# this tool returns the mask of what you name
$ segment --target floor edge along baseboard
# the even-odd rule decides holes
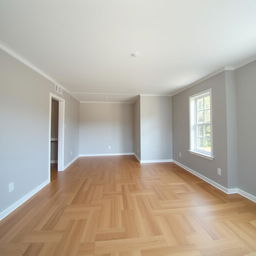
[[[101,157],[108,156],[123,156],[134,155],[134,153],[133,152],[129,152],[127,153],[108,153],[92,154],[80,154],[79,157],[99,157],[103,156]]]
[[[37,193],[47,185],[50,183],[50,180],[47,179],[42,183],[23,196],[18,200],[5,209],[1,212],[0,213],[0,221],[7,217],[9,215],[15,210],[19,207],[23,205],[24,203],[30,199]]]
[[[173,160],[174,163],[190,173],[203,180],[209,184],[213,186],[218,189],[227,194],[239,194],[247,199],[256,203],[256,196],[253,195],[239,188],[229,188],[225,187],[214,181],[205,176],[198,172],[186,166],[175,160]]]
[[[158,159],[154,160],[140,160],[141,165],[142,164],[153,163],[168,163],[173,162],[173,159]]]
[[[177,165],[211,185],[218,189],[227,194],[234,194],[236,193],[256,203],[256,196],[253,195],[239,188],[227,188],[212,180],[203,175],[196,171],[186,166],[175,160],[170,159],[156,160],[145,160],[147,161],[139,160],[137,157],[134,153],[124,153],[120,154],[111,154],[105,155],[107,154],[97,155],[80,155],[74,158],[71,162],[67,164],[64,170],[66,169],[77,160],[81,157],[98,156],[108,156],[129,155],[133,155],[137,158],[140,163],[164,163],[173,162]],[[35,188],[26,194],[18,200],[8,207],[1,212],[0,213],[0,221],[7,217],[9,215],[15,210],[19,207],[23,205],[24,203],[30,199],[37,193],[47,185],[50,183],[50,180],[46,180]]]
[[[64,171],[69,167],[77,160],[78,160],[80,156],[75,156],[77,157],[73,158],[73,160],[72,160],[67,164],[65,166],[63,170],[61,171]]]

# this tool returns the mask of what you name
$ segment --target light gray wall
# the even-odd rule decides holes
[[[238,172],[237,149],[237,122],[236,93],[235,80],[234,75],[234,71],[225,71],[226,93],[226,115],[227,121],[226,119],[227,125],[227,163],[228,183],[228,187],[233,188],[238,186]]]
[[[79,142],[79,152],[81,155],[100,154],[133,153],[133,134],[134,128],[133,121],[133,104],[121,103],[84,103],[80,105],[80,119]],[[108,146],[111,146],[111,149],[108,149]]]
[[[240,68],[235,71],[235,78],[237,94],[237,119],[238,157],[238,177],[239,187],[247,192],[252,194],[256,196],[256,169],[255,165],[256,159],[256,109],[255,105],[256,101],[255,97],[256,95],[256,61],[245,66]]]
[[[134,104],[134,147],[133,151],[140,160],[141,157],[141,145],[140,124],[140,96],[138,96],[135,103]]]
[[[140,119],[141,137],[141,160],[144,161],[151,160],[155,160],[172,159],[172,112],[171,97],[157,96],[140,96],[140,113],[141,121]]]
[[[65,165],[69,164],[73,159],[79,155],[79,142],[78,144],[79,136],[79,115],[80,103],[75,99],[71,96],[67,94],[65,94],[65,143],[64,147],[65,147],[64,157],[65,161]]]
[[[173,156],[175,160],[200,173],[224,186],[228,186],[228,178],[227,167],[228,169],[227,156],[228,152],[227,147],[227,129],[226,98],[226,77],[225,72],[222,72],[178,94],[173,97],[173,141],[174,149]],[[190,147],[189,130],[190,125],[189,122],[189,97],[202,91],[211,88],[212,90],[212,106],[213,112],[212,116],[213,124],[213,146],[214,160],[209,160],[192,154],[188,151]],[[217,176],[217,169],[218,167],[222,169],[222,176]],[[179,157],[179,152],[181,152],[181,157]]]
[[[0,140],[0,212],[18,200],[26,194],[48,179],[49,143],[49,93],[54,91],[54,86],[46,79],[26,66],[4,52],[0,50],[0,127],[1,127]],[[65,121],[65,164],[69,163],[78,153],[78,112],[79,104],[75,99],[64,93],[63,97],[66,104]],[[8,192],[8,185],[11,181],[15,183],[15,190],[11,193]],[[69,155],[71,150],[74,156]]]

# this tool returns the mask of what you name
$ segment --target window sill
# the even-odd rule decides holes
[[[214,160],[214,157],[212,156],[206,155],[195,151],[189,150],[188,150],[190,153],[201,157],[209,160]]]

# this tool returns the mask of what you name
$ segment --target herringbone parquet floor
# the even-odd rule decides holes
[[[256,205],[238,195],[232,195],[228,196],[188,173],[172,163],[140,165],[132,156],[125,157],[81,158],[70,168],[64,172],[59,174],[58,178],[40,192],[24,205],[3,221],[0,225],[0,255],[7,256],[25,255],[42,256],[87,256],[91,255],[132,256],[162,256],[173,255],[177,256],[198,255],[232,255],[256,255]]]

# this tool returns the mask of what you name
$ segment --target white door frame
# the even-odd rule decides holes
[[[52,93],[50,93],[49,106],[49,178],[50,180],[51,170],[51,123],[52,103],[52,99],[56,100],[59,104],[58,123],[58,171],[63,171],[64,169],[64,141],[65,121],[65,100],[59,96]]]

